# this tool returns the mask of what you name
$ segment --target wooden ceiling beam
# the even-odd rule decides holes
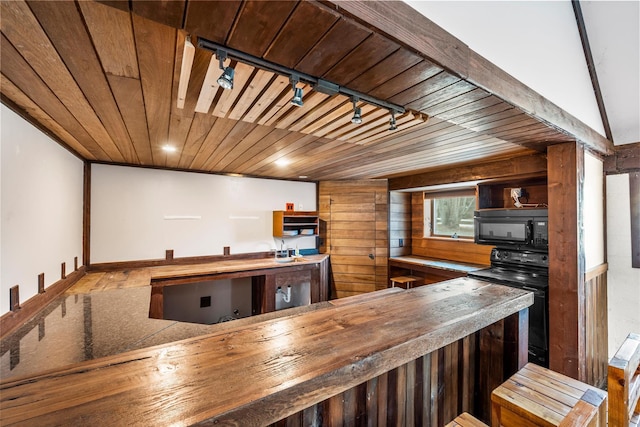
[[[477,101],[487,98],[491,96],[488,92],[478,88],[475,89],[429,107],[420,110],[432,116],[444,117],[449,111],[465,106]],[[503,102],[499,103],[508,108],[514,108]]]
[[[369,2],[334,0],[327,0],[322,3],[329,5],[400,44],[420,54],[458,76],[512,104],[526,113],[547,125],[574,136],[588,147],[603,154],[611,154],[613,146],[612,142],[549,101],[507,73],[473,51],[466,45],[427,18],[422,16],[407,4],[400,2]]]
[[[389,179],[389,190],[396,190],[408,189],[448,183],[453,183],[498,178],[502,178],[523,175],[544,175],[547,170],[547,164],[546,155],[542,154],[535,154],[514,158],[497,160],[458,166],[455,168],[443,168],[436,170],[408,176]]]

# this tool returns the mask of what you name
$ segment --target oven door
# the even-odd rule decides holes
[[[537,272],[513,269],[508,269],[500,267],[492,267],[487,269],[470,272],[467,276],[529,291],[534,294],[534,302],[529,308],[529,337],[528,348],[529,356],[528,360],[541,366],[548,367],[549,337],[548,310],[548,302],[547,298],[548,286],[548,276]]]
[[[490,218],[475,217],[475,243],[479,244],[502,245],[511,245],[526,246],[531,243],[532,227],[532,222],[530,218]]]

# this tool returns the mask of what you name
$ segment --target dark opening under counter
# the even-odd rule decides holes
[[[242,325],[199,337],[85,362],[33,376],[6,380],[1,383],[0,419],[2,426],[21,422],[37,425],[189,425],[199,423],[225,425],[267,425],[287,417],[309,426],[327,424],[332,419],[346,422],[376,417],[380,426],[401,416],[406,421],[428,416],[437,425],[443,425],[463,409],[487,419],[490,391],[526,363],[527,315],[534,296],[529,292],[466,278],[460,278],[430,286],[408,290],[390,289],[323,303],[317,309]]]

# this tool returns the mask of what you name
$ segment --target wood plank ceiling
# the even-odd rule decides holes
[[[406,48],[320,3],[308,1],[114,1],[101,3],[86,1],[1,1],[1,90],[3,102],[22,112],[85,160],[290,179],[329,180],[400,176],[443,166],[545,150],[548,144],[576,140]],[[185,37],[199,37],[403,107],[408,111],[397,117],[398,131],[389,131],[389,111],[361,102],[364,124],[352,125],[353,106],[348,96],[323,94],[304,85],[304,107],[291,106],[292,88],[287,77],[232,61],[236,71],[234,89],[225,91],[214,82],[220,73],[216,56],[197,47],[183,109],[176,105]],[[176,148],[175,153],[162,150],[165,144]],[[278,158],[290,162],[284,167],[275,163]]]

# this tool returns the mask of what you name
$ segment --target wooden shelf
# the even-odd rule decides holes
[[[515,208],[513,199],[511,197],[511,188],[520,188],[525,192],[525,196],[520,198],[520,203],[533,204],[538,204],[545,207],[548,203],[547,184],[546,176],[539,176],[535,177],[516,178],[506,181],[495,181],[478,184],[478,209],[502,209]]]
[[[273,211],[273,237],[296,237],[300,236],[305,237],[318,236],[319,218],[317,211]],[[302,234],[302,230],[313,230],[313,234]],[[289,234],[286,232],[294,232],[297,234]]]

